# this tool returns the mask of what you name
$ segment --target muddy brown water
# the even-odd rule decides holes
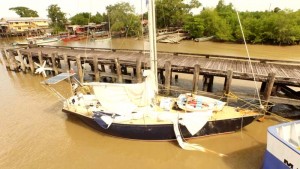
[[[172,142],[153,142],[129,140],[112,137],[96,131],[87,126],[77,119],[69,117],[61,111],[62,103],[58,96],[39,82],[45,79],[41,76],[34,76],[29,73],[26,74],[7,71],[1,62],[0,65],[0,169],[63,169],[70,168],[74,169],[97,168],[113,169],[122,168],[151,169],[155,168],[162,169],[180,169],[184,168],[195,169],[203,168],[208,169],[257,169],[261,167],[263,159],[263,154],[266,148],[266,139],[267,127],[279,123],[273,116],[268,116],[264,122],[254,122],[242,130],[235,133],[200,138],[189,140],[189,142],[199,144],[208,149],[216,152],[226,154],[224,158],[214,153],[208,152],[187,151],[182,149],[178,146],[176,141]],[[178,50],[183,47],[185,51],[195,50],[205,54],[209,52],[214,53],[222,48],[229,47],[227,55],[235,55],[242,54],[242,48],[238,44],[235,49],[231,49],[232,44],[216,44],[209,42],[201,44],[193,42],[183,42],[179,45],[159,44],[159,49],[169,49]],[[143,49],[143,45],[135,40],[131,39],[127,41],[118,39],[113,41],[113,44],[119,44],[125,48],[129,47]],[[62,94],[66,97],[70,95],[70,85],[65,82],[53,87]],[[295,50],[289,54],[290,59],[297,59],[297,53],[300,53],[300,46],[286,47]],[[268,52],[275,54],[270,57],[277,57],[280,55],[274,50],[281,50],[285,53],[286,48],[271,46],[272,50]],[[269,54],[261,45],[256,48],[263,48],[257,55]],[[98,47],[104,47],[107,42],[98,42],[93,46]],[[10,42],[0,39],[2,47]],[[84,45],[85,42],[75,42],[70,45]],[[244,90],[241,88],[235,90]]]

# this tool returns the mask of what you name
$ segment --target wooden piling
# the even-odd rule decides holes
[[[7,52],[7,53],[10,66],[10,70],[18,71],[18,67],[17,62],[14,55],[12,51],[11,51]]]
[[[210,75],[209,78],[207,90],[207,92],[212,92],[213,90],[213,86],[214,76],[212,75]]]
[[[105,65],[103,64],[101,64],[101,72],[105,72],[106,70],[105,69]]]
[[[33,75],[34,73],[34,65],[33,60],[32,56],[33,58],[32,52],[29,52],[28,56],[29,66],[32,73]]]
[[[79,80],[82,84],[83,82],[83,77],[84,79],[83,75],[83,71],[81,63],[81,61],[80,57],[81,59],[80,55],[77,55],[76,57],[76,61],[78,72]]]
[[[58,56],[58,54],[59,53],[55,52],[51,54],[51,57],[52,67],[55,74],[56,76],[58,73],[58,68],[57,67],[55,58],[59,57]]]
[[[194,67],[193,82],[193,84],[192,93],[196,94],[198,89],[199,83],[199,79],[200,69],[200,65],[196,64]]]
[[[233,72],[232,70],[228,70],[227,73],[225,84],[225,97],[227,98],[228,93],[229,95],[232,80]]]
[[[208,85],[208,76],[207,75],[203,75],[203,80],[202,91],[207,91]]]
[[[22,53],[21,55],[20,50],[17,50],[17,54],[19,58],[21,68],[24,73],[26,70],[25,64],[23,58]]]
[[[10,66],[8,65],[10,65],[8,60],[8,56],[6,51],[7,50],[3,49],[1,51],[3,62],[7,70],[11,69],[10,68]]]
[[[116,79],[118,83],[122,83],[123,81],[121,67],[119,61],[119,59],[117,58],[115,58],[115,64],[117,76],[117,79]]]
[[[265,104],[266,107],[270,99],[271,94],[275,80],[275,73],[271,72],[273,73],[269,73],[268,75],[266,88],[265,89],[264,98],[266,102],[266,106]]]
[[[261,84],[260,93],[264,93],[266,88],[266,83],[268,82],[262,82]]]
[[[166,84],[165,83],[164,70],[163,69],[159,69],[159,76],[162,84]]]
[[[171,63],[170,61],[166,61],[164,66],[165,68],[165,82],[164,86],[166,91],[165,93],[166,95],[170,95],[171,79],[171,70],[172,72],[171,67]]]
[[[44,59],[43,61],[42,52],[40,51],[38,51],[38,57],[40,65],[43,65]]]
[[[98,82],[100,81],[100,76],[98,66],[98,59],[95,55],[93,58],[94,73],[95,75],[95,81]]]
[[[138,57],[136,61],[136,73],[137,83],[141,83],[142,81],[142,68],[141,61],[141,57]]]
[[[69,65],[67,54],[66,55],[64,52],[63,57],[64,62],[63,60],[64,64],[64,70],[65,72],[69,72],[70,67],[70,63]]]

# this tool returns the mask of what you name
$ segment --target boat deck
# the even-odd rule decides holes
[[[162,120],[157,117],[162,116],[167,116],[171,114],[174,118],[174,116],[186,113],[190,113],[183,110],[177,110],[173,108],[170,110],[166,110],[157,105],[154,109],[149,110],[149,108],[139,108],[134,111],[136,112],[143,113],[135,116],[139,116],[141,117],[136,119],[132,118],[118,123],[123,124],[134,124],[138,125],[143,124],[149,124],[153,125],[158,124],[172,124],[172,122],[170,121]],[[221,120],[227,119],[231,119],[243,117],[254,116],[259,116],[260,114],[254,111],[246,109],[238,109],[234,107],[228,106],[224,106],[224,108],[220,111],[214,111],[209,119],[209,121]],[[103,110],[106,112],[110,112],[105,109],[105,108],[100,106],[95,109],[95,107],[91,107],[83,105],[74,105],[70,106],[66,105],[63,109],[69,112],[76,113],[87,117],[92,118],[93,114],[93,111],[98,111]],[[150,111],[156,113],[149,113]],[[203,112],[198,112],[201,113],[205,113]],[[134,116],[134,114],[131,115]]]

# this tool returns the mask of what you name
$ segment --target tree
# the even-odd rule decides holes
[[[81,12],[83,13],[79,13],[72,17],[70,19],[72,25],[87,25],[90,21],[91,16],[90,16],[91,14],[87,12]]]
[[[141,32],[141,22],[138,16],[134,14],[134,7],[132,6],[128,3],[122,2],[123,3],[118,3],[114,5],[110,5],[106,7],[108,19],[109,19],[111,26],[111,31],[121,32],[125,32],[127,34],[125,35],[134,36],[139,36]]]
[[[171,27],[182,27],[185,21],[189,19],[191,9],[200,7],[201,3],[196,0],[191,0],[189,4],[185,4],[183,0],[159,0],[161,1],[156,1],[156,14],[157,26],[158,28]]]
[[[97,12],[96,15],[91,16],[90,21],[90,22],[94,23],[99,24],[102,22],[104,22],[104,16]]]
[[[66,17],[64,16],[66,15],[65,13],[61,11],[60,7],[56,4],[54,5],[50,5],[47,10],[48,12],[48,16],[51,20],[51,24],[50,25],[54,30],[54,32],[58,33],[60,31],[64,31],[65,29],[65,25],[67,21]]]
[[[17,14],[21,17],[39,17],[38,13],[37,12],[37,11],[32,10],[26,7],[19,6],[21,7],[16,7],[10,8],[8,9],[16,12],[16,14]]]
[[[89,23],[94,23],[98,24],[104,21],[104,17],[99,13],[98,14],[98,11],[96,15],[91,15],[91,13],[85,12],[81,12],[83,13],[79,13],[74,16],[70,18],[71,24],[76,25],[87,25]]]

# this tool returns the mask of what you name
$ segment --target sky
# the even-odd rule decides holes
[[[36,11],[37,11],[40,17],[47,18],[47,9],[49,5],[53,4],[57,4],[66,15],[67,18],[71,17],[78,13],[83,12],[90,12],[94,15],[97,12],[104,13],[106,6],[115,4],[119,2],[128,2],[135,7],[136,13],[140,13],[146,9],[146,0],[0,0],[0,18],[15,17],[19,17],[14,11],[10,11],[9,8],[14,7],[20,6],[24,6]],[[278,6],[281,9],[286,9],[286,8],[294,10],[294,11],[300,9],[300,0],[224,0],[225,4],[232,3],[237,11],[263,11],[273,9]],[[202,7],[215,7],[219,0],[198,0],[202,3]],[[200,11],[200,8],[199,10],[193,10],[194,14]],[[184,0],[188,2],[190,0]]]

